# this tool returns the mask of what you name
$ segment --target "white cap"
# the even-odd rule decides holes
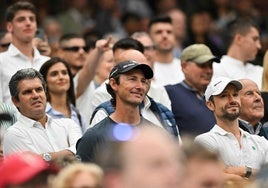
[[[205,92],[205,98],[207,102],[211,96],[217,95],[221,94],[228,84],[232,84],[239,90],[243,89],[242,88],[242,84],[238,81],[236,80],[232,80],[226,77],[218,77],[214,79],[213,79],[207,87],[207,88]]]

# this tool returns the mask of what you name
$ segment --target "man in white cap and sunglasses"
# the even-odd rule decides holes
[[[256,135],[252,135],[239,128],[238,118],[241,112],[241,104],[239,94],[239,92],[242,88],[242,84],[238,81],[230,79],[226,77],[218,77],[209,84],[205,92],[206,104],[209,109],[213,112],[216,119],[216,125],[208,132],[200,135],[195,138],[195,141],[201,144],[210,150],[215,151],[219,153],[225,165],[224,171],[227,179],[234,180],[238,180],[244,178],[250,178],[252,174],[254,175],[262,165],[268,162],[268,141],[263,137]]]

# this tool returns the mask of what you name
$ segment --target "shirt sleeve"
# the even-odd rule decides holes
[[[214,152],[218,152],[218,151],[217,147],[218,149],[216,142],[217,144],[217,142],[213,136],[206,133],[204,134],[202,134],[196,137],[194,141],[194,142],[199,144],[203,146],[209,150]]]
[[[67,149],[71,151],[71,152],[75,154],[76,152],[76,145],[77,141],[81,138],[82,134],[81,127],[72,120],[68,121],[71,122],[67,125],[68,127],[68,138],[69,146],[71,147],[67,148]]]
[[[90,128],[92,127],[101,121],[108,116],[109,116],[105,110],[103,109],[99,109],[95,114],[89,127]]]
[[[33,144],[21,133],[20,132],[15,130],[16,129],[10,129],[5,133],[3,141],[3,152],[4,156],[11,154],[11,153],[23,151],[23,152],[28,151],[35,152],[33,153],[38,153],[35,148]]]

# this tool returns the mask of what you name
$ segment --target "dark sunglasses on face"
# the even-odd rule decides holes
[[[90,48],[91,47],[86,46],[82,47],[83,46],[74,46],[72,47],[63,47],[62,49],[66,51],[78,52],[81,48],[86,52],[88,52]]]
[[[148,46],[144,46],[144,50],[155,50],[156,49],[155,45],[152,45]]]
[[[1,47],[4,48],[9,48],[7,47],[11,44],[9,43],[2,43],[4,44],[0,44]]]

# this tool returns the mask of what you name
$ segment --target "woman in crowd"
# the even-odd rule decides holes
[[[82,132],[86,131],[85,130],[85,124],[82,117],[78,111],[75,106],[76,104],[75,100],[74,87],[72,75],[69,67],[67,63],[63,60],[57,57],[54,57],[44,63],[40,69],[40,73],[43,75],[45,80],[47,84],[47,100],[48,100],[47,104],[46,113],[55,118],[70,118],[74,120],[77,124],[81,126]]]

